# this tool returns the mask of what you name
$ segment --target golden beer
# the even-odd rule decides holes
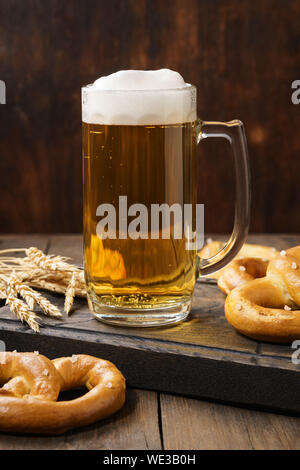
[[[92,84],[82,88],[84,225],[84,260],[88,302],[91,311],[97,319],[108,323],[129,326],[155,326],[176,323],[185,319],[190,312],[196,279],[200,272],[206,275],[221,268],[235,256],[246,237],[249,221],[249,176],[246,140],[242,123],[236,120],[226,123],[201,121],[197,119],[196,104],[196,87],[185,82],[179,73],[166,69],[150,71],[124,70],[100,78]],[[196,253],[202,247],[204,223],[203,205],[196,202],[196,146],[200,140],[209,137],[227,138],[232,147],[235,164],[236,184],[236,204],[234,230],[227,244],[221,252],[207,260],[201,260]]]
[[[159,239],[152,239],[150,231],[151,221],[148,222],[149,232],[141,238],[133,240],[128,237],[124,240],[120,236],[120,227],[116,226],[116,239],[107,238],[103,240],[97,235],[96,229],[99,219],[96,215],[98,206],[103,202],[111,204],[118,209],[118,197],[126,194],[128,206],[138,203],[144,205],[148,210],[150,220],[151,204],[192,204],[196,204],[196,122],[190,122],[170,125],[106,125],[83,123],[83,175],[84,197],[84,251],[87,288],[92,310],[97,314],[106,307],[115,307],[120,311],[131,308],[133,313],[157,309],[167,308],[190,301],[194,288],[196,255],[195,250],[186,250],[186,238],[174,239],[174,220],[170,219],[170,239],[163,239],[160,226]],[[133,217],[128,216],[128,224]]]

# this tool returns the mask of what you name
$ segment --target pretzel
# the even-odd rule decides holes
[[[224,292],[229,294],[225,302],[225,314],[228,321],[236,330],[245,335],[259,340],[282,343],[286,343],[300,338],[300,280],[300,245],[285,251],[283,251],[268,263],[262,259],[248,258],[234,260],[219,278],[218,285]]]
[[[249,244],[245,243],[242,248],[234,259],[247,258],[259,258],[268,261],[275,258],[279,253],[275,248],[256,244]],[[211,241],[202,248],[199,253],[200,258],[208,258],[213,256],[216,254],[224,247],[225,243],[220,241]],[[218,280],[231,264],[231,261],[228,265],[214,273],[210,274],[209,277],[213,278]]]
[[[248,282],[257,278],[261,278],[266,276],[267,269],[269,262],[264,259],[258,258],[250,258],[241,258],[235,259],[224,268],[221,273],[217,283],[220,290],[226,294],[228,294],[236,287],[238,287]]]
[[[87,425],[113,414],[121,408],[125,400],[125,380],[122,374],[111,362],[86,355],[59,358],[52,361],[41,355],[32,353],[0,352],[0,384],[6,383],[0,390],[0,430],[12,432],[40,433],[47,434],[60,434],[72,428]],[[60,392],[83,386],[90,390],[79,398],[68,401],[56,401]]]

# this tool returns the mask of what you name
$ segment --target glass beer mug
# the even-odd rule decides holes
[[[176,323],[185,319],[190,311],[195,284],[199,275],[207,275],[221,268],[237,254],[246,238],[249,221],[249,174],[246,139],[242,122],[236,120],[227,123],[202,121],[196,117],[196,87],[185,83],[178,73],[164,69],[157,71],[122,71],[100,79],[82,89],[83,138],[84,250],[84,263],[89,308],[96,318],[107,323],[128,326],[158,326]],[[203,206],[197,204],[196,158],[196,147],[201,140],[210,137],[223,137],[231,143],[235,163],[236,187],[235,220],[232,235],[221,251],[209,259],[200,259],[197,253],[203,242]]]

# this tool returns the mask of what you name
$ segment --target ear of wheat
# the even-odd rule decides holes
[[[57,307],[39,292],[35,289],[41,289],[64,294],[65,296],[64,310],[69,316],[74,300],[74,296],[86,297],[86,290],[83,271],[77,266],[68,262],[67,258],[60,256],[47,255],[37,248],[33,247],[26,249],[9,249],[0,251],[0,298],[5,300],[10,309],[22,322],[26,322],[35,332],[39,331],[38,317],[33,311],[37,305],[45,315],[55,318],[60,318],[62,315]],[[10,255],[14,252],[21,252],[25,252],[25,257],[14,257]]]
[[[34,312],[30,309],[28,305],[17,297],[17,294],[9,278],[4,281],[2,277],[2,282],[5,283],[6,297],[6,303],[14,315],[21,320],[22,323],[25,322],[29,325],[32,330],[39,333],[39,325],[37,319],[37,317]]]
[[[64,311],[69,315],[71,308],[73,304],[75,295],[76,278],[76,274],[77,273],[73,272],[71,279],[67,288],[65,298]]]

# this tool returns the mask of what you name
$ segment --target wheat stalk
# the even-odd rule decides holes
[[[39,293],[30,288],[28,285],[22,283],[20,277],[13,272],[9,280],[9,284],[12,289],[24,299],[30,309],[33,310],[36,304],[40,306],[41,310],[47,315],[49,316],[58,318],[62,316],[57,307],[55,306]]]
[[[12,312],[16,317],[20,319],[22,323],[25,322],[29,325],[32,330],[39,333],[39,325],[37,321],[37,317],[34,312],[32,312],[26,303],[19,299],[18,300],[17,294],[12,286],[13,284],[10,279],[6,279],[6,302]],[[2,280],[3,282],[3,277]]]
[[[67,288],[65,296],[64,311],[65,311],[68,316],[69,314],[74,301],[75,292],[76,282],[76,275],[75,271],[72,275],[71,279]]]
[[[45,269],[52,271],[79,271],[79,268],[77,266],[70,264],[66,262],[67,258],[58,256],[45,255],[42,251],[34,247],[25,250],[26,258],[24,258],[24,262],[28,262],[33,264],[40,268]]]
[[[38,279],[34,281],[30,281],[30,286],[32,287],[44,289],[49,291],[62,294],[66,294],[67,285],[63,284],[59,284],[55,282],[50,282],[46,280],[41,279],[41,280]],[[86,291],[87,290],[76,287],[75,292],[75,296],[82,297],[86,297]]]
[[[16,286],[16,289],[20,295],[24,298],[29,307],[33,306],[32,309],[34,308],[35,304],[39,305],[44,314],[50,317],[60,318],[62,315],[56,306],[54,305],[47,299],[39,293],[35,291],[28,286],[23,284]]]
[[[4,281],[0,278],[0,299],[6,299],[6,285]]]
[[[69,314],[73,304],[75,296],[86,297],[86,289],[83,271],[75,265],[68,263],[66,258],[61,256],[47,255],[36,247],[26,248],[0,250],[0,298],[5,299],[11,311],[23,322],[27,322],[30,327],[35,331],[39,331],[39,326],[33,310],[37,304],[44,314],[56,318],[62,317],[59,309],[41,294],[34,289],[41,288],[50,291],[65,294],[64,311]],[[14,252],[25,252],[25,257],[15,257],[11,255]],[[20,296],[24,301],[17,297]]]

